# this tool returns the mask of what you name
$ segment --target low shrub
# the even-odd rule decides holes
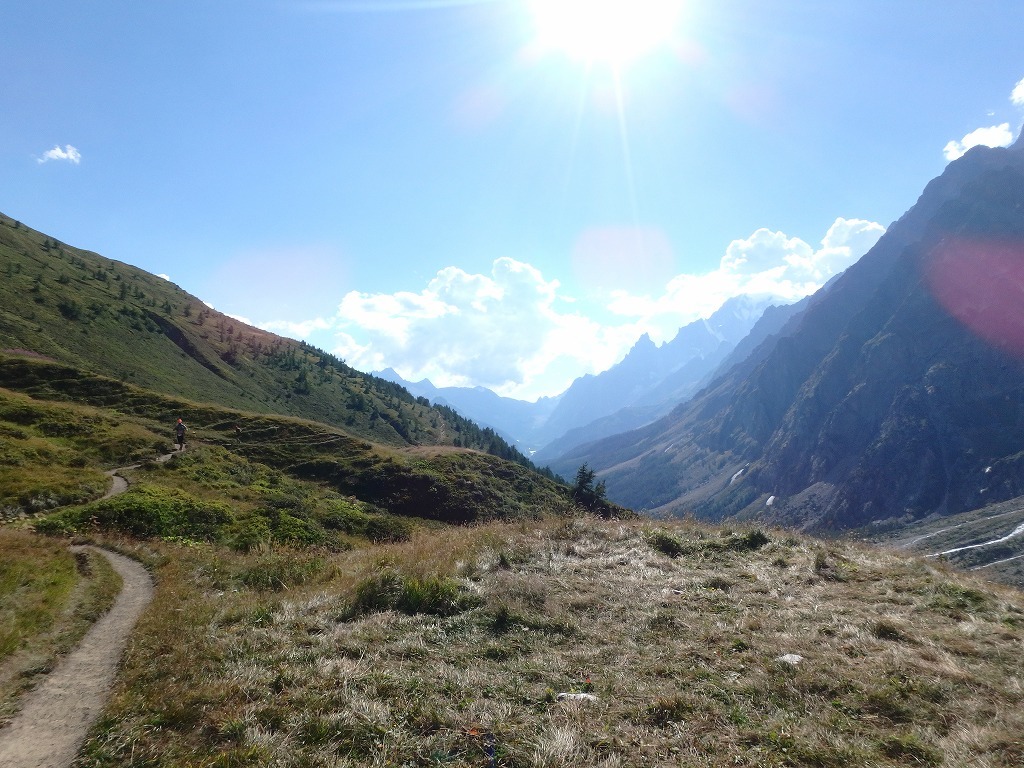
[[[351,535],[364,537],[375,543],[382,543],[407,541],[413,532],[413,523],[407,518],[378,511],[371,505],[347,499],[334,501],[328,510],[319,516],[319,523],[326,529],[338,531]]]
[[[230,509],[224,504],[200,500],[174,489],[140,485],[123,494],[75,508],[64,510],[36,523],[35,527],[38,532],[50,534],[80,533],[91,529],[114,530],[139,538],[180,537],[197,540],[214,540],[219,538],[225,528],[233,519]]]
[[[272,538],[272,532],[266,518],[253,514],[238,519],[225,530],[225,543],[237,551],[247,553],[256,551],[269,545]]]
[[[351,609],[353,615],[392,610],[410,614],[426,614],[442,616],[450,616],[480,605],[480,599],[464,590],[455,580],[446,577],[430,576],[410,576],[389,569],[357,584],[355,597]]]
[[[648,536],[647,540],[651,547],[657,551],[671,558],[676,558],[685,553],[686,548],[682,541],[676,537],[664,531],[656,531]]]
[[[323,558],[303,556],[296,552],[272,553],[261,556],[252,561],[237,573],[237,579],[245,586],[256,591],[279,591],[314,582],[325,573],[327,564]]]
[[[742,534],[734,534],[730,536],[722,543],[723,548],[734,551],[752,551],[760,549],[768,544],[770,540],[766,533],[760,529],[754,529]]]

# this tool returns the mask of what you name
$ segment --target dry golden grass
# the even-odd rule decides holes
[[[138,629],[111,707],[87,747],[82,766],[564,766],[889,766],[920,765],[1020,766],[1024,760],[1024,687],[1020,659],[1024,644],[1024,595],[925,563],[867,547],[827,544],[777,533],[717,531],[687,524],[621,523],[585,518],[421,532],[409,542],[333,555],[245,556],[209,547],[122,544],[157,568],[158,596]],[[383,584],[404,588],[402,610],[356,610],[357,595]],[[459,612],[416,612],[423,585],[459,592]],[[423,611],[438,605],[423,597]]]

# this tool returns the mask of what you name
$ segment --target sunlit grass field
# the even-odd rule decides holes
[[[417,531],[406,541],[330,553],[273,547],[248,554],[213,545],[105,540],[151,565],[157,578],[157,597],[136,631],[110,706],[85,750],[84,766],[258,765],[303,766],[651,766],[892,766],[919,765],[1019,766],[1024,758],[1024,692],[1020,660],[1024,639],[1024,595],[923,562],[856,545],[830,545],[780,533],[577,517]]]

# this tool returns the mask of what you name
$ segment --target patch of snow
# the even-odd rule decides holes
[[[707,319],[702,319],[702,323],[710,336],[720,343],[725,342],[726,340],[723,334],[718,331],[709,323]]]

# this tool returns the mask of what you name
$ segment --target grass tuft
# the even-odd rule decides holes
[[[943,763],[942,754],[935,748],[923,742],[917,737],[911,734],[900,734],[887,737],[879,743],[879,751],[885,756],[906,765],[937,766]]]
[[[480,599],[469,593],[458,583],[451,578],[432,576],[411,576],[392,570],[387,570],[360,582],[356,588],[351,610],[354,615],[393,610],[408,614],[426,614],[440,616],[451,616],[479,605]]]
[[[681,540],[677,537],[664,531],[655,531],[648,536],[647,540],[649,545],[655,550],[673,559],[681,556],[687,552],[687,548]]]

